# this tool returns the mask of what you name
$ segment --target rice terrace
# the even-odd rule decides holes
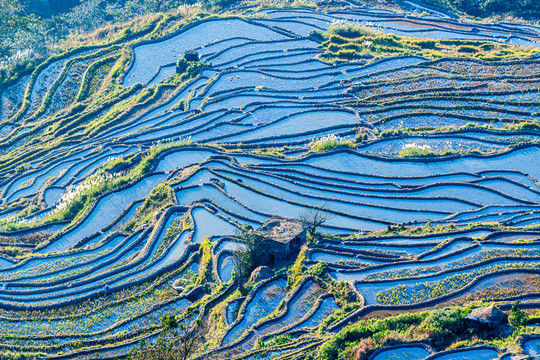
[[[535,1],[437,0],[206,1],[191,4],[178,0],[27,0],[0,1],[0,270],[0,359],[196,359],[363,360],[540,359],[540,4]]]

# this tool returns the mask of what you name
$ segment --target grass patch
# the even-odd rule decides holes
[[[429,345],[438,351],[451,348],[474,345],[480,343],[497,345],[503,348],[511,348],[517,346],[518,336],[502,337],[498,329],[492,332],[475,330],[467,327],[462,319],[471,312],[473,305],[466,307],[452,307],[421,312],[401,314],[380,319],[363,320],[345,328],[319,348],[316,359],[325,360],[366,359],[378,348],[402,343],[421,342]]]
[[[308,147],[310,148],[309,152],[323,152],[330,151],[335,149],[344,148],[356,148],[356,144],[350,140],[345,140],[335,134],[331,134],[317,139],[312,140]]]
[[[344,24],[338,23],[330,27],[326,33],[312,32],[312,36],[322,41],[320,47],[326,50],[320,57],[324,60],[332,62],[342,62],[358,60],[373,61],[381,58],[408,55],[414,55],[434,59],[446,57],[467,57],[485,60],[504,60],[522,58],[538,53],[538,49],[523,46],[503,44],[479,40],[446,40],[424,39],[386,34],[376,28],[357,24]]]
[[[126,230],[131,231],[137,227],[143,225],[150,223],[157,212],[174,204],[174,193],[171,187],[166,184],[159,184],[154,188],[146,198],[143,204],[138,208],[134,217],[126,226]]]
[[[399,157],[424,157],[445,156],[455,154],[457,153],[450,148],[446,148],[442,151],[433,150],[431,146],[427,144],[423,145],[412,142],[404,145],[399,153]]]

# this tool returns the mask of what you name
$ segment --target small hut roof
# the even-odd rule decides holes
[[[272,240],[283,243],[288,243],[303,232],[305,231],[305,227],[301,222],[293,220],[278,216],[273,216],[258,228],[256,232],[263,236],[270,238]]]
[[[184,53],[184,59],[185,59],[189,61],[198,61],[199,59],[199,55],[197,51],[195,50],[186,50]]]

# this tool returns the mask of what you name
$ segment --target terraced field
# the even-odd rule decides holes
[[[58,359],[104,359],[124,356],[142,341],[154,341],[162,331],[160,320],[165,315],[187,316],[189,308],[209,327],[208,336],[194,358],[305,359],[342,328],[376,312],[397,312],[476,300],[497,301],[505,309],[518,298],[525,308],[537,308],[540,291],[540,182],[540,56],[540,28],[518,23],[465,23],[428,8],[412,13],[373,8],[351,2],[298,8],[253,6],[218,15],[200,12],[195,16],[166,19],[125,39],[100,47],[84,48],[47,60],[36,70],[0,91],[0,335],[0,352],[5,359],[19,354]],[[430,58],[407,54],[333,62],[325,61],[319,35],[348,24],[359,24],[386,34],[423,39],[478,41],[517,46],[530,52],[527,57],[483,61],[472,56]],[[259,226],[275,214],[293,219],[317,210],[328,219],[299,255],[270,278],[255,284],[246,295],[235,286],[233,252],[239,245],[238,231]],[[491,359],[503,354],[497,347],[474,347],[442,353],[422,343],[378,350],[372,358]],[[176,61],[188,50],[198,51],[201,67],[193,76],[176,74]],[[531,336],[523,348],[535,357],[538,340]]]

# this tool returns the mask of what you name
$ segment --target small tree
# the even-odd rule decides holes
[[[438,309],[430,312],[421,325],[421,331],[426,332],[429,336],[430,345],[437,349],[441,349],[446,347],[458,338],[465,330],[465,326],[463,322],[463,313],[460,309],[454,308],[449,308],[445,309]]]
[[[181,74],[185,72],[190,64],[189,63],[184,57],[182,57],[178,59],[176,65],[176,72],[177,74]]]
[[[509,315],[509,322],[511,326],[516,327],[520,327],[525,326],[528,322],[529,318],[525,311],[524,311],[518,306],[520,306],[520,302],[518,299],[512,306]]]
[[[179,349],[183,360],[187,360],[196,350],[203,341],[204,343],[204,332],[201,319],[196,319],[191,323],[187,324],[184,322],[179,323],[177,333],[178,333]]]
[[[269,239],[252,231],[243,231],[238,235],[241,240],[243,245],[239,245],[234,252],[233,256],[234,268],[234,273],[233,278],[242,293],[246,293],[245,285],[248,281],[252,272],[256,267],[264,265],[268,262],[267,252]]]
[[[200,73],[200,69],[204,66],[209,65],[209,63],[204,63],[198,60],[191,60],[184,58],[186,57],[182,57],[177,60],[176,65],[176,73],[181,76],[179,80],[184,81],[195,76]]]
[[[175,315],[165,315],[161,320],[161,324],[162,332],[156,342],[147,343],[143,340],[137,349],[131,351],[127,358],[130,360],[187,360],[198,348],[204,341],[204,334],[205,330],[200,319],[194,320],[195,316],[192,310],[188,310],[184,319],[180,321]]]
[[[324,204],[317,208],[312,208],[308,209],[300,214],[298,220],[306,226],[310,235],[313,236],[319,227],[322,226],[329,220],[333,217],[327,210],[326,204]]]
[[[170,331],[175,329],[178,328],[178,323],[175,315],[165,315],[161,320],[161,324],[162,328],[166,331]]]

